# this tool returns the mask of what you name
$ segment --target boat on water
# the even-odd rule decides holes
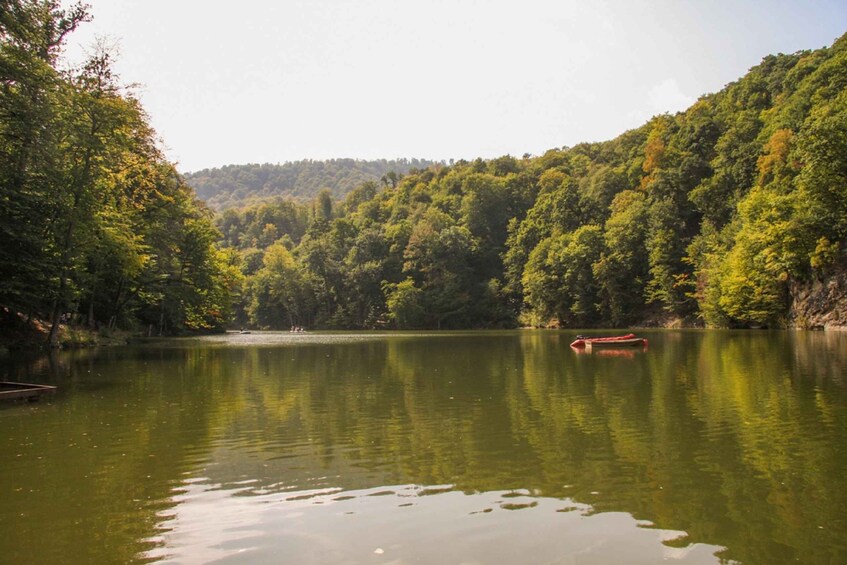
[[[57,386],[24,383],[5,381],[0,381],[0,401],[18,401],[22,400],[35,401],[45,394],[52,394],[56,392]]]
[[[587,347],[582,349],[572,348],[572,351],[578,355],[609,358],[614,357],[614,358],[633,359],[641,352],[646,351],[646,347],[641,348],[637,347],[621,347],[617,348],[611,347],[602,348],[604,347],[596,348]]]
[[[634,334],[630,333],[625,335],[617,336],[591,337],[579,336],[569,345],[573,348],[582,349],[628,347],[646,346],[648,341],[644,338],[639,338]]]

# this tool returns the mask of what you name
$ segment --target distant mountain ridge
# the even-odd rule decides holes
[[[281,196],[305,199],[313,198],[324,188],[329,189],[334,198],[341,198],[356,187],[367,181],[377,181],[393,172],[401,176],[413,169],[425,169],[437,162],[429,160],[412,158],[368,160],[342,158],[326,160],[305,160],[275,164],[255,164],[229,165],[218,168],[205,169],[184,175],[187,184],[193,188],[199,198],[205,201],[210,207],[219,211]]]

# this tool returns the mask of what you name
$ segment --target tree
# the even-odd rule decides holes
[[[49,225],[58,278],[54,293],[51,317],[50,344],[55,347],[60,314],[76,297],[71,282],[83,279],[85,255],[96,248],[96,234],[100,231],[99,221],[108,216],[109,190],[113,187],[109,175],[122,164],[123,151],[133,140],[129,137],[140,129],[134,122],[139,118],[138,111],[121,97],[110,67],[110,55],[101,49],[91,57],[80,72],[65,88],[65,102],[60,122],[63,127],[60,149],[62,166],[58,173],[54,221]]]
[[[262,267],[251,280],[251,301],[248,311],[251,323],[263,328],[274,328],[305,325],[305,315],[310,303],[305,280],[293,255],[283,244],[272,244],[265,252]]]
[[[399,283],[385,283],[383,287],[386,297],[386,303],[390,319],[394,322],[398,329],[421,327],[423,323],[424,310],[422,304],[422,292],[411,278],[407,278]]]
[[[598,260],[602,251],[602,230],[597,225],[585,225],[570,233],[555,235],[546,239],[532,252],[523,276],[526,303],[532,308],[533,318],[542,322],[554,318],[562,325],[588,325],[596,318],[597,286],[593,272],[593,266]]]
[[[804,165],[797,177],[801,220],[813,236],[826,238],[832,242],[844,242],[847,236],[847,149],[847,94],[843,91],[831,101],[817,107],[811,112],[798,137],[795,159]],[[841,58],[847,59],[847,54]]]
[[[43,289],[50,285],[54,266],[44,250],[51,243],[43,228],[45,215],[50,218],[55,190],[61,190],[55,168],[59,158],[58,112],[64,103],[61,78],[55,68],[57,57],[66,36],[89,17],[85,5],[77,4],[65,10],[60,9],[58,1],[8,0],[0,10],[0,153],[2,160],[0,167],[0,289],[0,304],[13,310],[38,311],[47,308]]]
[[[612,212],[604,227],[604,248],[599,260],[592,266],[599,288],[599,307],[602,315],[616,325],[620,325],[631,321],[643,302],[645,285],[648,274],[648,264],[646,246],[648,211],[647,199],[642,191],[627,190],[614,197],[611,207]]]

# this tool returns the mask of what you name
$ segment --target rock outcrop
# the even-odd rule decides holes
[[[792,302],[789,314],[789,326],[805,329],[847,330],[847,258],[842,257],[830,275],[822,279],[816,279],[808,282],[792,284],[791,289]]]

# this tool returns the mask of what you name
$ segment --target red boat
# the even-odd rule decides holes
[[[632,333],[621,336],[599,337],[591,337],[577,336],[576,340],[570,344],[571,347],[580,349],[584,348],[605,347],[647,346],[647,339],[637,337]]]

